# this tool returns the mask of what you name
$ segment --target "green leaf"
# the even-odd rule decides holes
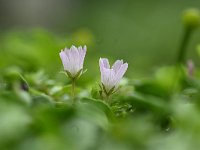
[[[108,95],[110,95],[114,93],[115,87],[116,86],[112,87],[108,93]]]
[[[73,79],[73,76],[72,75],[69,71],[65,70],[69,78]]]
[[[81,68],[73,78],[75,80],[76,80],[81,76],[83,68],[82,70]]]
[[[89,98],[84,98],[80,100],[82,101],[80,102],[88,103],[94,105],[94,106],[99,108],[99,109],[103,110],[109,119],[113,120],[114,119],[114,115],[112,111],[111,110],[110,106],[108,104],[101,100]]]
[[[158,112],[164,114],[169,112],[167,105],[167,104],[164,100],[154,96],[148,95],[144,95],[137,93],[135,93],[127,97],[120,97],[119,100],[120,102],[120,98],[122,102],[128,102],[130,103],[137,108],[137,107],[142,108],[144,108],[148,110],[148,109],[153,111],[154,112]]]
[[[81,73],[83,74],[87,72],[87,69],[86,69]]]
[[[105,87],[103,83],[102,84],[102,88],[105,94],[108,95],[108,94]]]

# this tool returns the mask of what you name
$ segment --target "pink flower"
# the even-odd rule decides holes
[[[81,74],[82,73],[84,60],[86,53],[86,49],[87,49],[85,45],[83,48],[81,46],[79,47],[78,48],[72,45],[70,49],[66,48],[59,53],[61,59],[64,67],[64,69],[67,73],[69,77],[74,78],[75,78]]]
[[[117,87],[119,83],[126,71],[128,67],[128,63],[123,63],[123,60],[117,60],[113,65],[110,69],[110,67],[108,59],[104,58],[100,58],[99,63],[101,75],[101,80],[104,91],[107,95],[111,94],[116,88]]]

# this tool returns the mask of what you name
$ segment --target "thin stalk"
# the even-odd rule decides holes
[[[72,79],[72,99],[74,103],[75,101],[75,81],[76,80]]]
[[[110,95],[106,94],[106,102],[109,103],[109,101]]]
[[[193,30],[191,29],[193,28],[186,27],[184,31],[183,39],[182,40],[180,46],[179,52],[178,53],[177,60],[176,60],[178,64],[183,63],[185,60],[186,53],[187,51],[187,47],[189,43],[190,38]]]
[[[193,31],[193,28],[187,27],[185,27],[184,32],[181,43],[180,42],[180,46],[176,62],[176,66],[175,67],[176,71],[174,75],[174,79],[172,83],[172,93],[176,91],[177,89],[178,91],[178,87],[177,85],[179,84],[181,76],[185,73],[184,72],[182,68],[182,63],[186,62],[185,61],[186,54],[187,52],[187,48]]]

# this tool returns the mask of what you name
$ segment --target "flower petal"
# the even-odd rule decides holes
[[[110,65],[108,59],[106,58],[100,58],[100,60],[103,64],[103,65],[105,68],[110,69]]]
[[[115,76],[116,83],[114,84],[118,84],[123,76],[127,70],[128,66],[128,63],[126,63],[122,65],[121,66],[117,73],[116,74],[116,78]]]
[[[122,64],[123,66],[123,60],[118,60],[113,64],[112,68],[112,70],[113,68],[116,73],[120,68]]]
[[[78,48],[80,62],[80,66],[83,67],[84,60],[86,53],[87,48],[85,45],[83,49],[81,46]]]
[[[65,52],[63,51],[62,50],[59,54],[64,68],[64,70],[68,70],[69,68],[69,61]]]
[[[104,64],[101,58],[99,60],[99,65],[101,74],[103,74]]]
[[[115,85],[115,79],[114,81],[115,77],[114,79],[115,73],[113,69],[111,69],[103,68],[101,74],[101,80],[104,85],[107,92],[109,92],[111,88],[113,88]]]

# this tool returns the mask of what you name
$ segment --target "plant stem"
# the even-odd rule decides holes
[[[74,103],[75,101],[75,81],[76,80],[72,79],[72,99]]]
[[[193,30],[192,28],[186,27],[184,31],[183,39],[182,39],[179,51],[177,58],[177,63],[180,64],[178,63],[183,63],[185,60],[186,53],[187,47],[189,43],[190,38]]]
[[[189,41],[193,31],[193,28],[187,27],[185,27],[184,32],[181,43],[180,42],[180,47],[176,62],[176,66],[175,66],[176,71],[174,75],[174,79],[172,83],[172,93],[178,90],[178,86],[176,85],[180,84],[180,79],[183,73],[183,70],[181,66],[182,66],[182,63],[184,63],[186,55],[187,49],[187,47],[189,43]]]
[[[106,93],[105,96],[105,100],[109,105],[110,100],[109,102],[110,97],[111,96]]]
[[[109,95],[106,95],[106,101],[109,102]]]

